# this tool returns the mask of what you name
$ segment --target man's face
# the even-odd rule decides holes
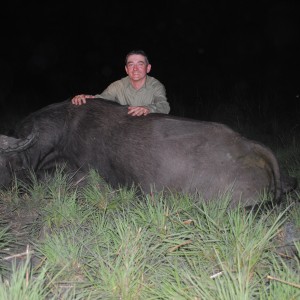
[[[151,65],[147,63],[144,56],[139,54],[133,54],[135,55],[130,55],[127,60],[127,63],[125,67],[126,72],[130,78],[132,80],[137,81],[142,79],[146,77],[147,73],[149,73],[151,69]]]

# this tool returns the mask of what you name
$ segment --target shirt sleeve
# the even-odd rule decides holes
[[[119,102],[117,96],[117,92],[116,88],[115,83],[112,83],[100,94],[95,95],[96,98],[102,98],[107,100],[116,101],[114,102]]]
[[[154,92],[153,97],[153,103],[152,103],[146,106],[150,109],[151,114],[152,113],[161,113],[168,114],[170,111],[170,106],[167,100],[166,94],[166,90],[163,84],[162,84],[158,81],[156,81],[153,85]]]

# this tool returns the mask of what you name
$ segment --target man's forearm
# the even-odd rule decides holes
[[[164,99],[157,99],[155,102],[147,106],[148,107],[149,107],[151,113],[161,113],[168,114],[170,111],[170,106],[168,102]]]

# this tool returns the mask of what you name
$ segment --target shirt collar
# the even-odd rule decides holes
[[[149,77],[150,76],[146,75],[146,80],[144,84],[141,88],[141,89],[143,88],[147,89],[147,88],[149,84]],[[133,88],[130,82],[130,79],[128,75],[126,78],[127,84],[126,82],[126,87],[129,88],[129,87]]]

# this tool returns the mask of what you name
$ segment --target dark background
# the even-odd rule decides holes
[[[77,4],[72,1],[49,2],[45,3],[11,0],[1,7],[0,105],[2,121],[12,115],[21,116],[48,104],[61,101],[80,93],[93,94],[100,93],[110,83],[126,75],[124,69],[124,58],[127,52],[133,49],[142,49],[148,53],[152,67],[151,75],[160,80],[166,87],[172,114],[206,120],[214,120],[240,126],[247,123],[267,127],[272,131],[274,126],[293,128],[298,126],[300,82],[300,6],[299,1],[262,0],[258,1],[191,1],[187,0],[169,1],[81,1]],[[7,121],[14,122],[11,116]]]

